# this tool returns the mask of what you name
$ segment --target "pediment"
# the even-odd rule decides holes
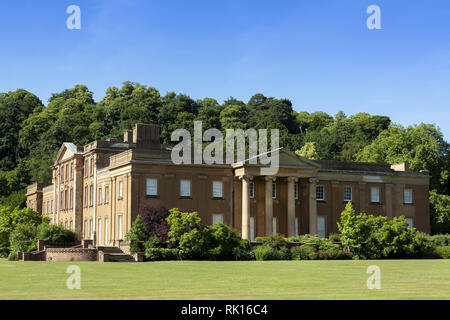
[[[69,159],[73,157],[75,154],[79,154],[78,150],[77,152],[77,147],[72,143],[63,143],[55,159],[55,165],[59,163]]]
[[[321,166],[313,162],[306,158],[299,156],[293,152],[290,151],[283,148],[279,150],[279,163],[280,167],[290,167],[309,168],[313,169],[318,168]]]

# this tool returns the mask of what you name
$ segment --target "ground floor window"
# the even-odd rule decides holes
[[[219,222],[223,223],[223,215],[221,214],[213,214],[212,219],[212,223],[213,227],[217,222]]]
[[[255,239],[255,220],[252,216],[250,219],[250,241],[252,241],[252,243]]]
[[[278,218],[274,217],[272,219],[272,234],[275,235],[277,234],[277,219]]]
[[[298,218],[295,218],[295,236],[297,237],[299,235],[299,231]]]
[[[101,225],[102,227],[102,219],[100,218],[98,219],[97,232],[97,242],[100,246],[102,239],[102,230]]]
[[[413,228],[414,227],[414,223],[413,218],[408,218],[407,216],[406,220],[408,224],[409,229],[410,228]]]
[[[321,238],[325,238],[326,236],[326,232],[325,217],[321,216],[317,217],[317,232],[319,237]]]
[[[121,240],[122,240],[123,228],[123,217],[124,216],[120,215],[118,217],[118,239]]]
[[[105,226],[104,235],[104,244],[107,245],[108,245],[109,225],[109,219],[106,217],[105,216],[104,223],[104,228]]]
[[[84,222],[84,239],[87,240],[89,235],[88,232],[88,222],[86,219]]]

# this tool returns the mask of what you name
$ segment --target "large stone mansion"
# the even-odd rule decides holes
[[[349,200],[357,211],[390,217],[405,216],[409,224],[424,232],[430,232],[429,201],[428,194],[430,178],[428,172],[411,172],[406,164],[393,165],[317,160],[308,160],[284,149],[278,150],[280,167],[275,176],[262,176],[260,166],[242,162],[231,165],[208,165],[204,164],[176,165],[171,160],[171,151],[160,143],[160,128],[156,125],[137,124],[132,131],[125,131],[123,141],[95,141],[81,147],[67,142],[61,146],[53,166],[53,183],[48,186],[33,184],[27,188],[27,205],[42,214],[49,217],[54,224],[60,224],[78,233],[80,239],[91,239],[98,245],[116,245],[122,240],[136,218],[142,206],[161,203],[168,208],[178,208],[183,211],[197,211],[205,224],[213,224],[220,221],[237,229],[243,237],[252,240],[256,237],[277,234],[288,236],[310,233],[323,237],[336,232],[340,214]]]

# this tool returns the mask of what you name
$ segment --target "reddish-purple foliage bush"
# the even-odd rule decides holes
[[[142,207],[140,211],[140,215],[144,225],[147,234],[147,238],[151,236],[156,236],[160,238],[164,244],[168,239],[169,226],[167,223],[166,219],[169,215],[169,210],[163,205],[160,204],[155,206],[150,205],[146,205]]]

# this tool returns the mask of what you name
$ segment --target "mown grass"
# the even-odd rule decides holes
[[[332,261],[290,261],[208,262],[196,261],[141,263],[108,263],[86,262],[73,263],[29,262],[12,262],[0,259],[0,299],[195,299],[371,299],[450,299],[450,260],[410,260]],[[69,276],[66,272],[68,265],[78,265],[81,271],[81,290],[67,290],[66,281]],[[368,290],[366,283],[369,276],[366,272],[369,265],[378,265],[381,270],[381,290]]]

